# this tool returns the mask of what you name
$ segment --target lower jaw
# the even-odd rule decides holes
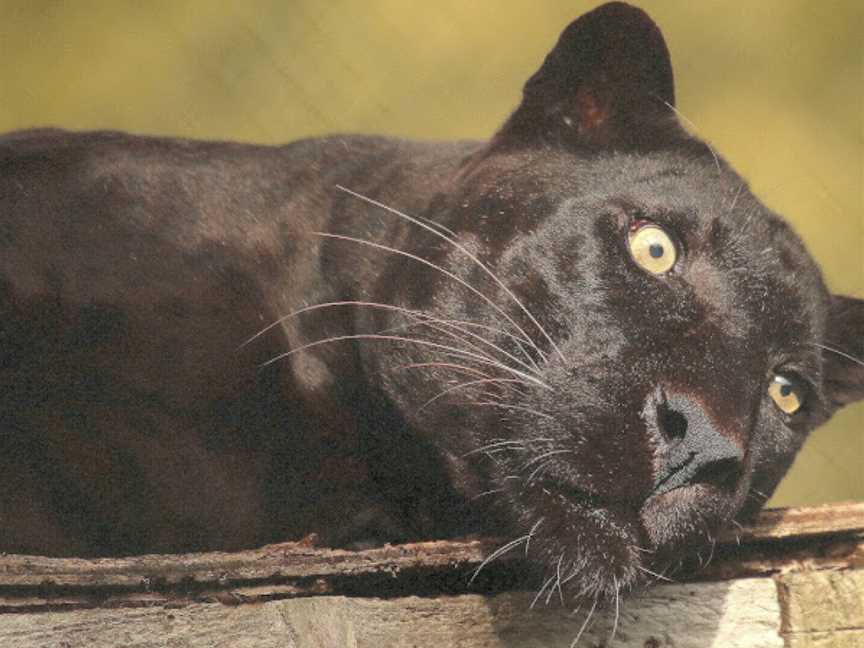
[[[652,573],[710,546],[718,531],[730,516],[734,503],[709,486],[696,485],[674,490],[649,499],[640,506],[632,503],[603,501],[599,506],[592,506],[593,501],[582,497],[573,503],[572,518],[588,532],[581,537],[593,537],[593,542],[583,547],[585,558],[600,561],[610,559],[605,569],[598,569],[598,575],[605,572],[607,581],[612,581],[616,586],[637,587],[652,579]]]
[[[676,489],[648,499],[639,511],[640,525],[644,530],[651,546],[669,553],[678,553],[700,546],[709,544],[716,531],[733,512],[734,505],[731,500],[720,495],[717,490],[705,485],[697,484]]]
[[[681,488],[653,497],[640,504],[624,501],[615,501],[577,491],[564,496],[558,484],[559,495],[528,507],[532,514],[522,520],[529,528],[540,519],[545,521],[536,529],[536,537],[531,540],[532,554],[549,569],[554,569],[562,556],[565,563],[571,560],[579,561],[597,581],[597,592],[613,593],[617,589],[638,587],[650,580],[653,571],[709,545],[715,531],[729,515],[733,502],[715,489],[700,484]]]

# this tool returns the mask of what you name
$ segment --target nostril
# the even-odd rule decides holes
[[[664,404],[658,407],[657,418],[657,423],[659,430],[665,441],[671,445],[681,441],[687,433],[688,423],[686,416],[680,412],[667,406],[669,405]]]
[[[700,402],[688,395],[679,393],[655,392],[647,400],[643,414],[649,433],[653,434],[655,451],[654,468],[654,494],[659,494],[686,485],[698,483],[710,484],[722,488],[733,488],[740,478],[742,470],[743,450],[735,441],[724,435]]]

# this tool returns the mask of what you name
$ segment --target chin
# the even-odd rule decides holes
[[[540,566],[542,588],[547,592],[558,589],[565,603],[576,605],[585,600],[611,601],[621,594],[662,579],[664,571],[685,559],[710,549],[718,533],[738,510],[738,496],[707,484],[693,484],[650,497],[641,504],[625,502],[590,503],[578,496],[569,497],[539,488],[532,494],[533,503],[520,506],[520,526],[530,529],[524,550],[531,561]]]

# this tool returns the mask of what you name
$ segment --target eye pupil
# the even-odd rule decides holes
[[[777,373],[774,377],[768,389],[769,394],[779,409],[789,415],[795,414],[802,408],[803,402],[803,396],[799,388],[788,378]]]
[[[631,228],[628,237],[627,244],[632,258],[641,269],[653,275],[660,275],[672,270],[677,260],[677,254],[676,247],[668,233],[659,226],[650,222],[642,221],[637,225],[635,230]]]

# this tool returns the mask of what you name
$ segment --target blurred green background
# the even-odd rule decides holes
[[[565,25],[598,2],[520,0],[411,2],[396,0],[264,0],[215,3],[209,0],[129,1],[0,0],[0,131],[39,125],[55,125],[75,129],[110,128],[140,132],[275,143],[334,131],[373,132],[424,138],[486,138],[517,103],[523,82],[534,71]],[[864,296],[864,1],[759,0],[755,2],[646,0],[640,3],[660,25],[668,41],[676,71],[678,106],[700,135],[712,142],[751,182],[756,194],[793,223],[821,264],[833,291]],[[864,497],[864,404],[848,408],[814,435],[772,502],[784,506]]]

